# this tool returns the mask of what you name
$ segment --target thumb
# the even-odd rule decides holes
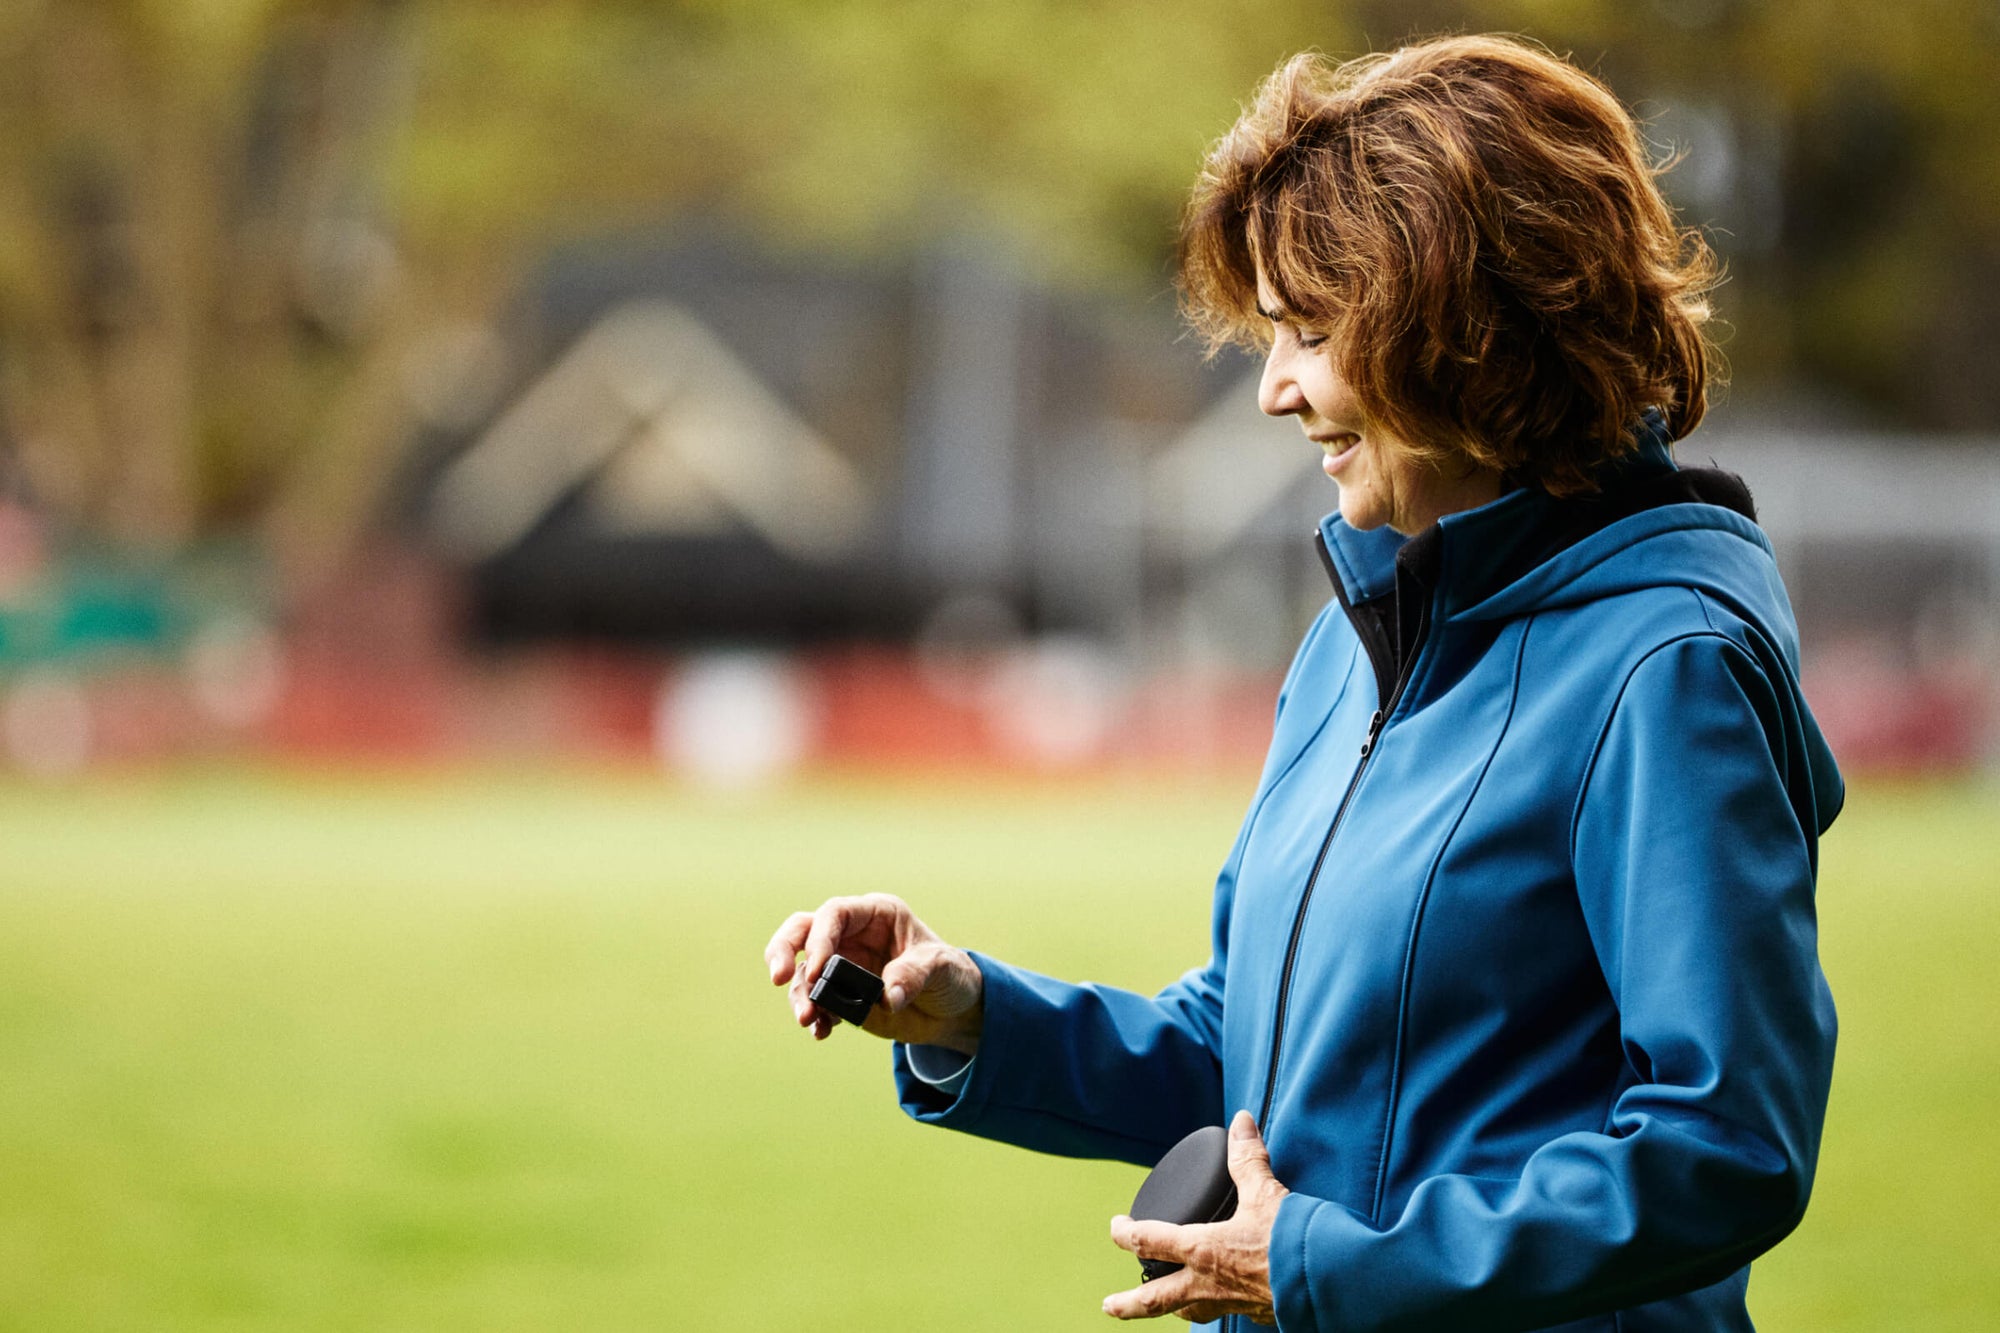
[[[929,986],[939,960],[939,951],[932,947],[919,946],[900,955],[884,967],[882,974],[884,985],[884,1001],[890,1012],[898,1012]]]
[[[1250,1113],[1240,1109],[1232,1120],[1229,1130],[1227,1146],[1227,1167],[1241,1197],[1247,1198],[1265,1182],[1275,1183],[1268,1150]]]

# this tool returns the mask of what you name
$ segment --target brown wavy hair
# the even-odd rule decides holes
[[[1290,317],[1329,336],[1330,353],[1364,410],[1434,466],[1458,461],[1501,470],[1512,482],[1562,495],[1593,492],[1598,464],[1631,451],[1643,413],[1656,408],[1677,440],[1702,419],[1717,355],[1704,333],[1719,265],[1698,231],[1678,225],[1632,117],[1603,83],[1544,50],[1508,36],[1457,36],[1430,40],[1342,63],[1309,52],[1285,61],[1206,160],[1181,223],[1179,271],[1185,313],[1213,350],[1227,343],[1267,346],[1272,328],[1256,307],[1258,262]]]

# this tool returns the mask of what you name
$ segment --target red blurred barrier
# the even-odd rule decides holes
[[[1855,641],[1816,654],[1802,681],[1807,699],[1839,763],[1848,772],[1938,773],[1974,771],[1992,749],[1988,739],[1995,686],[1984,667],[1966,661],[1919,671],[1899,668],[1886,654],[1870,644]]]
[[[478,656],[463,649],[452,587],[422,559],[378,554],[299,608],[281,635],[249,621],[193,643],[179,659],[120,658],[85,672],[39,670],[0,681],[0,740],[13,767],[56,776],[98,764],[246,753],[367,762],[578,759],[673,765],[700,779],[759,781],[799,766],[948,768],[1019,772],[1082,771],[1107,767],[1254,770],[1267,742],[1278,680],[1274,674],[1179,671],[1132,678],[1116,659],[1085,643],[1024,641],[943,656],[900,645],[858,644],[799,653],[751,652],[684,655],[574,645]],[[1846,771],[1963,772],[1978,768],[1992,751],[1993,668],[1965,653],[1913,669],[1888,641],[1858,638],[1815,647],[1804,690]]]

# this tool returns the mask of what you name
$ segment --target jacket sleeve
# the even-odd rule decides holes
[[[980,1048],[955,1093],[915,1075],[906,1047],[895,1046],[893,1059],[900,1104],[914,1119],[1053,1154],[1122,1160],[1150,1166],[1187,1133],[1222,1121],[1221,1029],[1231,907],[1248,833],[1264,796],[1300,741],[1286,732],[1286,704],[1339,608],[1330,601],[1309,629],[1279,691],[1273,743],[1257,793],[1218,879],[1213,903],[1210,959],[1152,998],[1115,988],[1059,982],[975,953],[985,985],[985,1019]]]
[[[1153,997],[1111,987],[1059,982],[974,952],[984,980],[985,1018],[980,1047],[957,1094],[950,1094],[914,1074],[907,1048],[896,1045],[893,1065],[904,1111],[919,1120],[1040,1151],[1074,1157],[1111,1158],[1150,1166],[1186,1133],[1221,1120],[1220,1025],[1226,941],[1218,924],[1215,956]],[[1235,863],[1233,854],[1218,893],[1218,922],[1226,922],[1226,901]]]
[[[1379,1225],[1339,1205],[1294,1194],[1283,1201],[1270,1257],[1281,1328],[1288,1330],[1532,1329],[1665,1298],[1719,1282],[1785,1236],[1803,1216],[1828,1096],[1835,1032],[1833,1005],[1817,961],[1814,878],[1817,829],[1797,699],[1780,664],[1763,662],[1724,637],[1704,632],[1655,649],[1631,671],[1599,738],[1572,815],[1571,856],[1583,916],[1618,1015],[1627,1071],[1599,1132],[1566,1134],[1540,1147],[1515,1179],[1442,1175],[1420,1183],[1399,1215]]]

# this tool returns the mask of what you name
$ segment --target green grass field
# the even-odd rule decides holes
[[[815,1047],[764,981],[758,953],[783,912],[834,893],[887,889],[908,897],[946,936],[1061,975],[1153,988],[1204,957],[1208,883],[1232,836],[1242,792],[1230,786],[820,783],[754,803],[691,795],[639,776],[564,774],[390,779],[221,774],[123,780],[74,789],[0,788],[0,1329],[1081,1329],[1106,1327],[1096,1303],[1134,1274],[1103,1233],[1139,1179],[1134,1167],[1044,1159],[910,1124],[892,1104],[885,1047],[850,1031]],[[2000,1312],[2000,797],[1977,787],[1862,787],[1823,850],[1823,949],[1844,1021],[1835,1095],[1815,1204],[1802,1230],[1757,1267],[1752,1304],[1765,1330],[1991,1329]]]

